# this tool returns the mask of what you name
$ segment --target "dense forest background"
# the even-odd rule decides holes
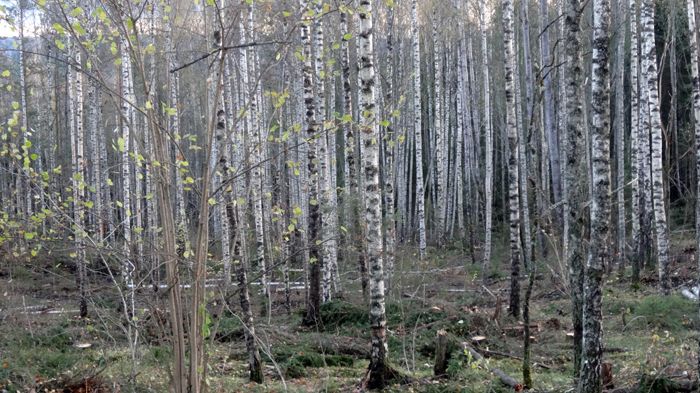
[[[576,392],[625,391],[689,391],[698,387],[698,281],[700,134],[700,78],[696,0],[501,0],[348,0],[85,0],[0,0],[0,213],[0,390],[19,391],[345,391],[410,387],[419,391],[565,391],[576,385]]]

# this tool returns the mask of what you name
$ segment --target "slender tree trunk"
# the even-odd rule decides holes
[[[236,273],[238,285],[239,301],[243,316],[245,341],[248,354],[248,362],[250,381],[258,383],[263,383],[264,377],[261,358],[259,352],[256,342],[253,314],[250,302],[250,297],[248,288],[247,271],[248,267],[244,253],[244,232],[242,231],[238,208],[234,203],[228,203],[226,207],[232,238],[231,244],[233,248],[233,256],[234,264],[237,266]]]
[[[85,190],[87,186],[85,174],[84,147],[83,97],[83,83],[82,74],[79,69],[71,69],[71,77],[73,81],[74,93],[74,125],[71,141],[73,164],[72,187],[74,214],[74,237],[77,256],[76,260],[78,275],[80,317],[84,319],[87,315],[87,298],[86,294],[87,274],[85,247]],[[75,55],[75,62],[78,66],[82,63],[79,49]]]
[[[491,125],[490,90],[489,80],[488,45],[486,22],[486,5],[485,0],[480,0],[480,6],[481,10],[479,17],[481,44],[483,91],[484,108],[483,117],[485,149],[485,179],[484,183],[485,191],[485,229],[483,275],[484,280],[487,280],[490,273],[490,269],[492,245],[492,222],[493,190],[493,139]]]
[[[544,73],[544,116],[543,120],[547,142],[547,146],[552,185],[553,204],[558,204],[562,201],[563,193],[561,181],[561,168],[560,157],[559,134],[562,130],[557,130],[554,123],[554,104],[551,69],[556,65],[553,63],[550,52],[549,30],[547,26],[549,22],[548,11],[548,2],[545,0],[540,0],[540,29],[546,29],[541,33],[540,42],[541,60]],[[556,222],[561,223],[563,209],[557,207],[556,211]],[[559,88],[564,89],[563,83]],[[546,178],[542,180],[546,183]]]
[[[640,136],[639,87],[639,49],[637,20],[638,13],[637,0],[629,0],[630,40],[630,104],[631,108],[630,123],[630,143],[631,147],[630,151],[631,171],[633,179],[632,186],[632,238],[634,250],[631,256],[632,274],[632,282],[638,282],[639,278],[641,262],[639,257],[641,256],[641,251],[639,247],[641,243],[641,222],[642,208],[640,187],[642,187],[642,178],[639,176],[641,171],[639,158],[641,154],[640,149],[641,143]]]
[[[447,204],[444,180],[445,152],[443,146],[444,140],[446,136],[443,129],[442,116],[442,96],[443,92],[442,79],[443,75],[442,68],[442,58],[441,43],[439,42],[437,24],[438,26],[437,14],[433,21],[433,29],[432,36],[434,56],[433,61],[434,81],[434,127],[433,132],[435,143],[434,142],[435,160],[435,174],[436,206],[435,204],[436,236],[438,245],[443,245],[445,236],[445,209]]]
[[[509,313],[518,318],[520,314],[520,286],[519,282],[521,258],[520,235],[520,217],[519,194],[519,170],[518,166],[519,158],[519,142],[516,118],[515,79],[516,60],[514,22],[514,5],[512,0],[502,0],[503,14],[505,74],[506,120],[509,153],[508,160],[508,192],[510,259],[511,269],[510,302]]]
[[[610,135],[610,87],[609,64],[610,16],[610,0],[594,0],[593,6],[592,87],[591,150],[593,171],[591,180],[593,187],[592,202],[590,206],[591,238],[584,279],[583,336],[583,349],[581,363],[581,372],[578,388],[578,393],[600,393],[602,389],[601,371],[602,355],[602,281],[604,270],[610,260],[608,240],[611,223],[610,209],[611,203]]]
[[[133,109],[131,105],[134,101],[134,95],[132,81],[132,70],[127,39],[121,39],[121,67],[122,105],[121,112],[122,134],[118,144],[121,153],[122,169],[122,213],[121,215],[124,240],[123,250],[122,277],[130,297],[127,301],[128,305],[133,312],[134,308],[134,283],[133,279],[134,269],[134,262],[131,250],[132,242],[132,232],[131,223],[132,211],[130,207],[130,202],[132,197],[130,184],[131,174],[131,161],[130,157],[131,149],[131,133],[134,122]]]
[[[385,283],[387,290],[391,288],[391,279],[393,274],[396,244],[396,214],[394,198],[395,190],[394,191],[395,171],[394,153],[397,148],[397,140],[391,118],[388,125],[385,128],[385,145],[384,154],[385,158],[384,177],[384,202],[387,218],[386,222],[385,235],[386,242],[384,255],[386,260],[384,272],[385,272]],[[393,89],[394,89],[393,81],[395,77],[393,64],[394,62],[394,44],[393,40],[394,20],[394,14],[393,5],[387,9],[388,14],[387,19],[389,23],[387,37],[387,74],[385,94],[385,105],[390,109],[387,112],[393,111],[396,106]]]
[[[663,146],[662,126],[661,121],[655,46],[654,37],[654,23],[655,3],[650,0],[642,0],[641,17],[643,37],[643,56],[644,84],[648,94],[649,121],[651,136],[651,172],[653,189],[652,196],[656,235],[658,272],[659,276],[659,290],[664,295],[670,295],[670,279],[668,275],[669,263],[669,231],[667,221],[664,191],[662,150]]]
[[[420,41],[418,23],[418,0],[413,0],[412,5],[411,29],[413,52],[413,86],[414,100],[413,104],[414,110],[415,158],[415,176],[416,182],[415,191],[417,210],[419,245],[419,254],[421,259],[425,258],[426,254],[425,204],[424,193],[423,162],[422,135],[422,120],[421,87],[420,52]]]
[[[617,232],[617,251],[615,255],[616,263],[620,272],[624,272],[626,257],[626,227],[625,204],[625,144],[624,140],[625,130],[625,125],[624,116],[625,112],[624,103],[624,44],[625,38],[624,34],[618,33],[616,43],[614,82],[615,97],[614,132],[616,159]],[[616,21],[619,26],[624,26],[623,0],[612,0],[616,2]]]

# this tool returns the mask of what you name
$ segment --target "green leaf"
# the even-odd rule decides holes
[[[65,49],[65,44],[60,40],[56,39],[55,42],[56,45],[59,50],[61,50]]]
[[[100,7],[98,7],[95,12],[99,20],[103,22],[106,20],[106,13],[104,9]]]
[[[65,30],[62,25],[58,23],[54,23],[52,26],[55,31],[61,36],[65,34]]]
[[[294,217],[295,216],[301,216],[303,214],[303,210],[298,206],[295,206],[293,210]]]
[[[2,71],[2,77],[9,77],[10,75],[10,71],[6,69],[7,70]]]
[[[16,110],[18,110],[20,106],[19,102],[15,101],[14,100],[11,104],[13,109]]]
[[[216,200],[213,198],[209,198],[207,202],[208,202],[208,204],[212,206],[217,204]]]
[[[24,235],[24,239],[27,240],[32,240],[36,236],[36,232],[25,232]]]
[[[82,8],[80,7],[76,7],[70,12],[70,16],[75,17],[77,17],[83,14],[84,12]]]
[[[347,33],[343,35],[343,40],[347,41],[351,39],[352,39],[353,35],[351,33]]]
[[[124,152],[125,150],[125,142],[124,138],[120,137],[119,137],[117,141],[118,149],[119,152]]]

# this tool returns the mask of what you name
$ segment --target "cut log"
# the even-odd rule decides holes
[[[498,377],[501,383],[512,388],[517,392],[522,391],[524,386],[518,382],[512,377],[507,374],[501,370],[497,368],[490,368],[489,371]],[[463,342],[462,344],[464,349],[468,351],[475,360],[479,361],[483,361],[484,357],[467,343]]]
[[[441,329],[437,332],[436,341],[434,372],[434,376],[442,376],[446,374],[447,367],[449,358],[449,342],[446,330]]]

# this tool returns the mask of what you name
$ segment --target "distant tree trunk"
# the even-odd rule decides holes
[[[610,207],[611,202],[610,135],[610,86],[609,63],[610,19],[610,0],[594,0],[593,7],[592,84],[591,148],[593,172],[591,181],[593,188],[592,202],[590,206],[591,240],[584,278],[583,337],[583,349],[581,363],[581,373],[578,385],[578,393],[600,393],[602,389],[601,371],[602,355],[602,280],[605,267],[610,262],[609,247],[609,233],[611,225]]]
[[[505,73],[506,121],[509,153],[508,162],[508,193],[510,258],[511,270],[510,300],[509,313],[518,318],[520,314],[520,286],[519,282],[521,257],[520,236],[519,176],[519,150],[518,146],[519,142],[516,118],[515,79],[514,71],[516,67],[515,36],[514,27],[514,5],[512,0],[502,0],[503,14]]]
[[[248,78],[249,82],[245,88],[249,88],[248,99],[248,108],[251,128],[249,128],[250,136],[249,144],[253,147],[251,153],[252,163],[252,191],[251,195],[254,215],[256,247],[257,268],[261,270],[261,284],[269,307],[271,298],[269,291],[267,265],[265,250],[264,218],[263,213],[262,177],[261,168],[264,162],[264,150],[262,146],[265,141],[261,136],[262,123],[257,92],[258,83],[255,79],[257,66],[254,47],[249,47],[247,56],[248,70]],[[251,43],[254,38],[254,8],[252,2],[248,7],[247,19],[249,32],[247,38]]]
[[[558,204],[562,201],[561,168],[559,138],[559,134],[563,129],[557,130],[554,123],[554,102],[551,69],[557,65],[552,62],[550,51],[550,39],[549,28],[541,33],[540,40],[540,47],[542,67],[544,72],[544,117],[543,119],[546,137],[552,185],[553,204]],[[545,29],[549,23],[548,4],[548,0],[540,0],[540,28]],[[562,215],[563,209],[557,207],[556,211],[555,222],[561,226]],[[563,83],[559,88],[564,89]],[[543,179],[544,183],[548,179]]]
[[[418,229],[419,241],[419,255],[422,260],[426,255],[425,207],[423,170],[422,127],[421,82],[420,57],[420,42],[418,22],[418,0],[413,0],[412,4],[411,29],[413,52],[413,86],[414,100],[413,104],[414,118],[415,167],[415,177],[416,185],[415,191],[417,210]]]
[[[579,379],[582,351],[582,336],[584,253],[584,235],[587,224],[586,213],[588,167],[584,159],[585,149],[583,122],[583,75],[580,22],[582,5],[581,0],[568,0],[566,4],[565,34],[566,59],[565,63],[566,101],[566,123],[567,143],[565,177],[567,196],[566,214],[569,224],[566,259],[569,267],[569,277],[572,302],[572,317],[574,336],[574,378]]]
[[[88,83],[88,99],[89,103],[88,124],[91,166],[90,171],[90,182],[94,190],[94,194],[93,198],[94,206],[90,215],[92,218],[92,226],[91,230],[96,234],[99,241],[103,240],[105,234],[103,208],[102,163],[100,159],[100,153],[102,148],[101,143],[99,121],[99,114],[101,110],[98,98],[98,86],[94,83]]]
[[[529,1],[523,1],[520,7],[521,15],[523,60],[525,93],[525,117],[521,113],[523,107],[519,81],[520,71],[520,63],[516,60],[515,72],[516,78],[516,112],[517,126],[519,133],[519,174],[520,188],[519,192],[521,205],[522,247],[523,265],[528,269],[534,257],[534,250],[532,240],[532,230],[530,210],[530,195],[528,178],[536,173],[536,158],[530,148],[534,145],[527,142],[534,138],[535,128],[534,93],[534,79],[532,67],[532,56],[530,44],[529,9]],[[518,44],[516,40],[516,49]]]
[[[309,289],[306,313],[304,319],[305,325],[314,325],[318,323],[319,317],[320,298],[321,248],[318,243],[321,221],[318,196],[318,174],[316,150],[317,152],[318,126],[314,96],[315,83],[314,78],[310,25],[312,21],[304,19],[301,26],[301,39],[303,46],[303,95],[306,108],[306,119],[308,178],[308,235],[307,240],[309,251]],[[307,0],[300,0],[301,8],[306,11],[309,5]]]
[[[360,21],[358,46],[360,93],[360,107],[363,114],[360,118],[361,137],[363,146],[362,153],[364,180],[365,220],[367,228],[365,242],[367,256],[370,268],[370,308],[371,352],[368,385],[368,389],[381,389],[385,386],[387,347],[385,330],[386,326],[382,248],[382,201],[379,178],[379,132],[375,117],[375,76],[374,61],[372,7],[370,0],[360,0],[358,12]]]
[[[648,91],[647,100],[651,138],[651,171],[653,190],[652,195],[657,247],[657,257],[659,280],[659,290],[664,295],[670,294],[670,279],[668,275],[669,263],[668,249],[669,245],[669,231],[666,219],[666,210],[664,193],[662,152],[663,146],[662,126],[661,121],[656,58],[656,48],[654,40],[654,25],[655,3],[650,0],[642,0],[641,15],[643,38],[643,49],[642,66],[644,82],[644,89]]]
[[[490,91],[489,78],[488,46],[486,22],[486,4],[485,0],[480,0],[480,6],[479,21],[481,41],[482,71],[483,94],[484,106],[483,119],[485,151],[485,179],[484,183],[485,191],[485,226],[484,257],[482,273],[485,282],[490,274],[490,269],[492,245],[492,227],[493,185],[493,139],[491,125]]]

